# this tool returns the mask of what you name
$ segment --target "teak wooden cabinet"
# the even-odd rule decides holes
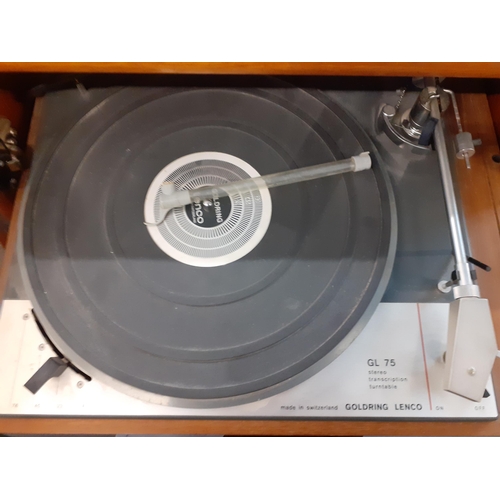
[[[234,63],[0,63],[0,115],[5,115],[19,128],[32,117],[27,146],[27,157],[29,163],[30,150],[36,142],[37,113],[13,99],[12,93],[19,93],[19,88],[90,75],[119,82],[132,76],[185,75],[277,75],[351,77],[362,78],[366,88],[371,83],[378,85],[380,78],[436,76],[449,78],[460,87],[458,101],[464,129],[483,141],[471,161],[472,169],[459,168],[457,175],[474,256],[492,267],[491,273],[479,273],[478,278],[482,294],[489,299],[498,340],[500,345],[500,151],[497,138],[500,133],[500,63]],[[201,420],[114,418],[30,418],[0,418],[0,433],[9,434],[165,434],[264,435],[500,435],[500,420],[488,422],[422,422],[339,421],[227,420]],[[0,280],[0,294],[5,284],[6,271],[13,253],[16,234],[16,223],[26,175],[17,192]],[[494,382],[497,389],[497,402],[500,402],[500,365],[497,361],[493,372]]]

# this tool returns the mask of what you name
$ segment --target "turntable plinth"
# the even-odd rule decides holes
[[[36,418],[26,419],[8,418],[0,420],[0,431],[9,434],[29,433],[42,434],[48,433],[63,434],[186,434],[281,435],[500,435],[500,425],[498,421],[485,423],[469,422],[456,423],[410,422],[377,422],[301,421],[289,422],[278,421],[184,420],[106,419],[50,419]],[[463,202],[475,257],[491,266],[493,270],[490,274],[480,274],[479,281],[483,293],[490,301],[496,330],[500,332],[500,298],[495,290],[500,274],[500,261],[496,249],[500,248],[500,240],[493,201],[496,197],[492,190],[500,187],[492,182],[495,165],[491,157],[499,152],[486,96],[482,95],[461,95],[459,99],[464,125],[474,136],[482,139],[483,145],[472,160],[472,171],[460,170],[458,174]],[[12,256],[15,235],[10,234],[4,268]],[[500,373],[497,366],[494,371],[494,381],[498,387],[500,383]]]

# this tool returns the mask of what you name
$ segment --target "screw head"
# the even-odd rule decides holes
[[[38,348],[41,352],[42,351],[45,349],[45,343],[44,345],[43,343],[39,345]]]
[[[476,373],[476,369],[474,367],[470,367],[468,370],[468,374],[472,376],[474,376]]]
[[[23,315],[23,320],[28,320],[30,316],[28,315],[30,314],[26,313]]]
[[[84,386],[84,382],[82,381],[78,381],[77,384],[77,388],[82,388]]]
[[[212,206],[212,201],[207,199],[205,199],[204,201],[203,199],[203,204],[205,207],[209,207]]]
[[[383,109],[383,113],[386,117],[391,118],[395,116],[396,111],[394,107],[390,105],[386,104]]]

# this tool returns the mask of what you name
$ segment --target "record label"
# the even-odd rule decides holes
[[[195,226],[205,228],[211,228],[216,227],[224,223],[228,218],[231,212],[232,208],[231,198],[227,196],[220,198],[216,196],[207,200],[201,200],[200,202],[185,206],[185,211],[190,220]]]

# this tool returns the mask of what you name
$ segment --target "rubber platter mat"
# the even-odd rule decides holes
[[[181,399],[234,401],[265,395],[309,376],[341,352],[366,323],[385,289],[392,265],[395,247],[395,216],[391,190],[384,170],[369,138],[337,104],[320,92],[285,87],[275,88],[128,88],[108,90],[97,104],[73,118],[72,126],[58,131],[58,121],[52,119],[44,135],[58,137],[57,147],[37,149],[25,203],[20,247],[25,276],[35,311],[58,347],[79,367],[94,376],[102,373],[141,390]],[[154,243],[144,223],[144,202],[148,189],[158,172],[175,159],[202,151],[213,151],[237,157],[252,166],[261,175],[339,159],[370,150],[373,170],[271,189],[272,214],[266,234],[251,252],[231,264],[214,267],[198,267],[173,260]],[[52,94],[45,104],[51,117],[68,114],[64,103],[82,98],[76,90]]]

